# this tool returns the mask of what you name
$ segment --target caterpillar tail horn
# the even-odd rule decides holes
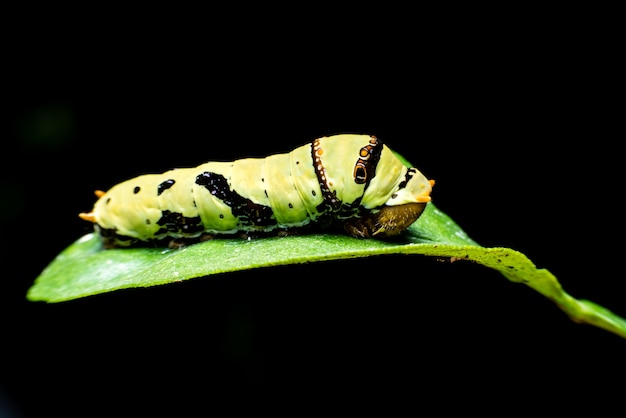
[[[95,215],[93,212],[88,212],[90,213],[79,213],[79,215],[78,215],[81,219],[94,223],[96,222]]]
[[[84,220],[94,223],[96,223],[95,215],[92,211],[88,213],[79,213],[79,217]],[[101,198],[106,192],[105,192],[101,190],[95,190],[94,193],[95,194],[97,198]]]

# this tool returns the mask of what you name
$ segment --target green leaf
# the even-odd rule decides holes
[[[357,239],[342,235],[326,234],[265,238],[249,241],[238,239],[218,239],[200,243],[179,249],[141,248],[103,250],[96,234],[86,235],[61,252],[41,274],[29,290],[26,298],[32,301],[59,302],[126,288],[155,286],[215,274],[262,267],[389,254],[417,254],[448,258],[452,261],[464,260],[476,262],[500,272],[511,281],[526,284],[554,302],[576,322],[591,324],[626,338],[626,320],[591,302],[573,298],[564,291],[554,275],[544,269],[539,269],[522,253],[506,248],[486,248],[476,244],[454,221],[430,203],[421,217],[397,240],[389,241]]]

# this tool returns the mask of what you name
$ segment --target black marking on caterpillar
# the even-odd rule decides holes
[[[204,230],[200,216],[192,217],[185,217],[182,213],[176,212],[172,212],[168,210],[164,210],[160,219],[155,223],[161,227],[157,232],[156,236],[174,233],[194,234],[203,232]],[[145,220],[149,222],[149,219]]]
[[[229,188],[227,180],[221,174],[209,172],[204,172],[197,176],[195,182],[200,185],[206,188],[212,195],[221,200],[232,209],[233,215],[237,216],[244,226],[253,225],[263,227],[277,224],[270,207],[255,203],[249,199],[245,198]]]
[[[173,179],[168,179],[158,185],[157,194],[157,195],[161,195],[164,191],[170,188],[175,184],[175,180]]]

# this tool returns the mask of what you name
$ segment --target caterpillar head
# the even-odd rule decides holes
[[[385,202],[385,206],[395,206],[413,203],[428,203],[431,199],[430,194],[435,183],[434,180],[429,180],[419,171],[415,168],[410,168],[406,171],[405,179],[398,184],[396,191],[392,193],[389,199]]]
[[[408,168],[405,179],[398,186],[398,190],[392,194],[390,198],[380,210],[374,216],[372,232],[372,236],[392,236],[401,232],[417,220],[424,210],[427,203],[431,201],[430,195],[435,182],[434,180],[429,180],[420,172],[414,168]]]
[[[352,236],[365,238],[374,237],[387,237],[399,234],[416,221],[423,212],[427,204],[431,199],[430,195],[435,180],[429,180],[415,168],[409,168],[405,178],[397,187],[397,189],[390,197],[385,204],[372,211],[369,215],[347,221],[344,225],[344,229]]]

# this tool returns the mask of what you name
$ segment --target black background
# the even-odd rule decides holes
[[[9,59],[0,184],[2,188],[2,238],[0,406],[11,416],[91,416],[93,411],[114,413],[163,411],[208,413],[218,406],[280,408],[295,400],[294,413],[337,400],[342,408],[452,408],[456,399],[469,409],[488,409],[492,398],[519,409],[541,399],[548,406],[589,404],[598,408],[608,401],[600,392],[614,386],[611,379],[624,374],[625,340],[606,331],[573,322],[545,297],[486,268],[468,263],[446,263],[423,257],[390,256],[247,271],[152,288],[121,291],[58,304],[29,303],[24,296],[38,274],[59,252],[91,229],[76,214],[91,208],[94,189],[104,189],[136,175],[206,162],[286,152],[319,136],[347,132],[375,134],[437,182],[432,201],[483,246],[506,246],[524,252],[537,266],[549,269],[573,297],[592,300],[626,318],[626,297],[619,244],[623,236],[621,150],[623,116],[614,100],[623,98],[622,67],[604,35],[575,26],[540,32],[524,23],[509,32],[506,24],[486,31],[471,26],[450,34],[448,26],[429,31],[406,30],[391,41],[381,39],[373,26],[340,33],[329,45],[318,40],[285,42],[287,35],[235,42],[230,32],[218,37],[200,31],[171,38],[166,30],[114,42],[107,34],[81,43],[79,32],[61,40],[42,34]]]

